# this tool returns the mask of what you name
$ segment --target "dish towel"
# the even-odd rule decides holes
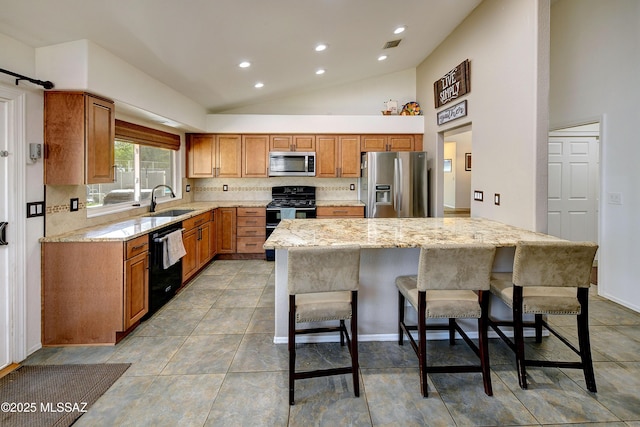
[[[177,230],[166,235],[163,244],[163,268],[166,269],[173,265],[185,255],[186,255],[186,251],[182,239],[182,230]]]
[[[280,209],[281,219],[295,219],[296,209],[294,208],[282,208]]]

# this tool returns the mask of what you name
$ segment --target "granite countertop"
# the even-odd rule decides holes
[[[248,201],[237,201],[201,202],[186,203],[165,208],[161,207],[157,212],[178,209],[194,209],[189,213],[175,217],[155,217],[145,214],[128,219],[77,230],[59,235],[43,237],[39,242],[85,242],[108,241],[126,241],[135,238],[171,224],[179,222],[206,212],[212,209],[223,207],[265,207],[271,200],[264,200]]]
[[[404,248],[419,247],[424,244],[451,243],[465,244],[482,242],[499,246],[514,246],[518,240],[540,241],[561,240],[556,237],[481,218],[355,218],[349,219],[282,220],[264,244],[264,249],[285,249],[291,247],[314,246],[326,246],[344,244],[356,244],[364,248]]]

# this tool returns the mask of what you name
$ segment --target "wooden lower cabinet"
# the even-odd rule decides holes
[[[182,284],[186,283],[189,279],[210,261],[213,255],[212,245],[215,246],[211,240],[211,229],[215,224],[213,217],[213,211],[209,211],[186,220],[182,222],[183,228],[183,243],[187,254],[182,259]]]
[[[216,215],[217,239],[217,254],[232,254],[236,253],[236,208],[216,208]]]
[[[260,253],[264,253],[263,247],[266,236],[266,208],[242,208],[238,207],[236,211],[236,230],[237,234],[236,245],[236,253],[248,253],[253,254]]]
[[[316,208],[316,214],[317,218],[364,218],[364,206],[321,206]]]
[[[44,346],[66,345],[115,344],[122,335],[139,321],[148,311],[148,236],[144,235],[126,242],[47,242],[42,244],[42,342]]]

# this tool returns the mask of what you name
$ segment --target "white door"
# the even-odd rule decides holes
[[[554,132],[550,134],[548,145],[548,233],[572,241],[598,241],[598,209],[599,189],[598,185],[599,157],[599,138],[592,133],[578,132],[574,136],[567,132]]]
[[[444,200],[444,208],[456,209],[456,142],[444,142]]]
[[[0,97],[0,351],[0,370],[12,363],[12,337],[10,291],[9,287],[14,279],[9,258],[11,248],[8,243],[10,243],[11,227],[9,207],[11,201],[9,191],[11,187],[9,180],[13,177],[9,143],[9,110],[6,102]]]

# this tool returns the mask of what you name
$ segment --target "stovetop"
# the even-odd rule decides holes
[[[277,186],[272,188],[272,201],[267,206],[267,208],[315,208],[315,202],[316,188],[311,186]]]

